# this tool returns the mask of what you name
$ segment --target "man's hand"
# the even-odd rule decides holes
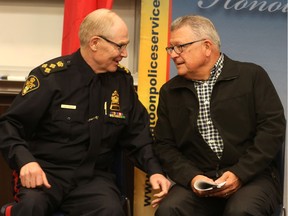
[[[216,183],[212,180],[214,179],[211,179],[203,175],[198,175],[194,177],[191,181],[190,185],[193,192],[197,195],[201,197],[205,197],[208,196],[209,192],[207,191],[200,191],[195,188],[194,185],[197,180],[202,180],[207,182]]]
[[[221,177],[214,181],[211,179],[207,177],[202,175],[198,175],[193,178],[191,182],[191,187],[194,193],[202,197],[217,197],[226,198],[230,196],[238,190],[242,185],[241,181],[240,180],[236,175],[229,171],[226,171]],[[209,181],[213,183],[219,184],[226,181],[225,185],[220,188],[216,188],[211,190],[203,191],[199,191],[195,189],[193,185],[198,180],[204,180]]]
[[[153,208],[157,207],[160,202],[165,196],[168,192],[171,185],[171,183],[166,177],[161,174],[154,174],[150,176],[150,182],[153,189],[154,190],[158,190],[161,192],[154,194],[154,197],[156,197],[151,203]]]
[[[226,183],[221,189],[217,190],[213,193],[210,195],[212,196],[226,198],[230,196],[242,187],[242,183],[238,177],[233,173],[229,171],[226,171],[221,177],[214,181],[217,183],[221,183],[220,182],[226,181]]]
[[[22,186],[28,188],[34,188],[42,186],[45,186],[46,188],[50,188],[51,186],[48,181],[46,177],[46,175],[40,166],[37,162],[32,162],[25,164],[20,170],[20,177]]]

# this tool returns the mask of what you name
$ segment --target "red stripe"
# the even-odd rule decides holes
[[[170,36],[170,27],[172,20],[172,0],[169,0],[169,7],[168,22],[168,29],[169,29],[168,31],[167,46],[169,46]],[[167,54],[166,69],[166,81],[170,79],[170,55]]]
[[[8,207],[7,205],[5,212],[5,216],[11,216],[12,214],[11,215],[11,210],[13,206],[14,205],[9,205]]]

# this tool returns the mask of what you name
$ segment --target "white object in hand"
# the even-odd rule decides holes
[[[205,191],[214,189],[219,188],[220,188],[225,185],[226,182],[223,182],[218,184],[205,181],[201,180],[199,180],[194,183],[194,188],[200,191]]]

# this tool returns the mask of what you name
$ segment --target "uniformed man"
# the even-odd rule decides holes
[[[153,154],[151,146],[153,141],[149,128],[149,120],[147,112],[139,100],[134,90],[132,77],[128,70],[118,65],[127,55],[126,47],[129,42],[127,26],[118,15],[108,9],[99,9],[89,14],[82,23],[79,30],[80,44],[80,49],[71,55],[61,57],[51,60],[32,70],[27,79],[22,91],[16,98],[10,108],[0,119],[0,148],[10,167],[19,174],[18,189],[16,196],[17,202],[12,209],[12,215],[50,215],[57,209],[68,215],[102,215],[117,216],[124,215],[120,201],[120,194],[115,182],[115,176],[112,171],[115,155],[118,150],[124,148],[135,163],[150,175],[150,181],[154,189],[162,189],[157,195],[161,199],[168,191],[170,183],[163,175],[162,170]]]

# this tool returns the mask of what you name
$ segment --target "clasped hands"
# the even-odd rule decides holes
[[[215,180],[209,178],[203,175],[198,175],[193,178],[191,182],[191,187],[194,193],[199,196],[202,197],[212,197],[227,198],[229,197],[237,191],[242,185],[242,184],[239,178],[233,173],[229,171],[225,171],[222,176]],[[204,191],[200,191],[194,188],[194,183],[198,180],[204,180],[213,183],[219,184],[226,181],[225,185],[220,188],[216,188],[211,190]]]

